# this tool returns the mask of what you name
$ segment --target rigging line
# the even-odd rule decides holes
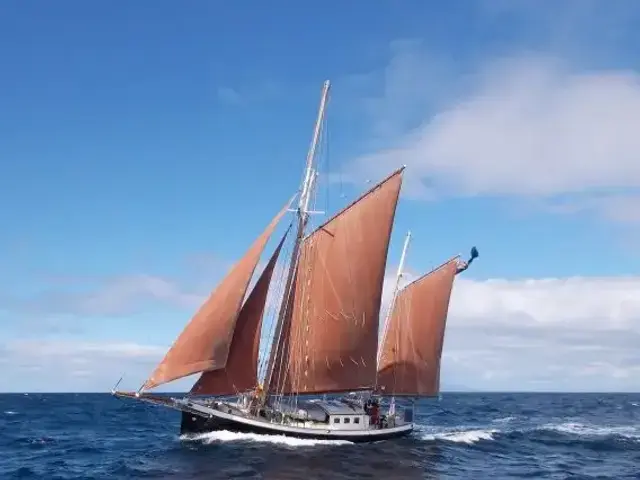
[[[261,329],[261,338],[264,330],[267,334],[265,341],[261,341],[259,353],[260,357],[258,363],[258,382],[260,379],[264,364],[264,356],[266,352],[267,354],[269,343],[268,344],[269,332],[273,327],[272,323],[267,327],[265,329],[265,320],[267,320],[273,312],[275,307],[272,300],[266,307],[266,310],[263,316],[263,325]],[[269,290],[268,299],[277,298],[277,294],[281,277],[280,271],[274,282],[273,278],[269,286]],[[293,222],[293,220],[289,226],[290,229]],[[287,250],[286,249],[283,245],[283,250]],[[280,258],[278,262],[281,262]]]
[[[291,340],[291,316],[285,326],[286,330],[286,337],[282,337],[277,341],[282,341],[283,338],[286,338],[286,350],[283,345],[276,345],[273,343],[272,348],[277,348],[274,368],[276,369],[275,374],[275,394],[276,400],[281,397],[284,390],[289,361]],[[289,291],[283,292],[283,299],[281,303],[281,308],[286,308],[283,318],[293,314],[289,312],[289,308],[294,309],[295,296],[291,302],[291,295],[296,293],[294,291],[297,287],[298,279],[295,284],[291,285]],[[290,262],[295,262],[295,267],[289,267],[299,269],[301,251],[299,250],[297,258],[292,258]],[[283,353],[287,353],[287,358],[283,358]]]
[[[303,263],[302,256],[306,254],[306,250],[305,243],[301,243],[297,257],[292,260],[298,276],[295,285],[291,284],[289,292],[285,292],[286,298],[282,301],[283,308],[287,309],[283,318],[289,317],[286,325],[287,339],[286,349],[280,349],[281,345],[278,345],[277,353],[281,360],[277,365],[278,375],[276,387],[276,393],[283,394],[287,377],[289,377],[291,383],[292,372],[290,370],[296,371],[295,365],[292,365],[290,361],[291,355],[291,345],[292,341],[298,338],[293,330],[293,313],[295,312],[296,302],[300,301],[296,293],[301,281],[304,283],[304,277],[300,277],[300,267]],[[286,353],[286,358],[283,359],[282,353]]]
[[[331,174],[331,161],[329,149],[330,148],[329,135],[330,135],[328,122],[328,118],[326,116],[323,121],[324,123],[323,130],[325,133],[323,137],[323,149],[326,155],[326,159],[327,169],[326,167],[327,174]],[[330,182],[325,182],[325,211],[329,213],[330,203]]]
[[[295,358],[298,359],[295,366],[295,373],[297,380],[297,387],[294,396],[296,403],[300,395],[301,377],[306,372],[305,378],[315,380],[315,362],[312,361],[310,373],[307,364],[307,359],[315,358],[315,352],[309,349],[306,339],[308,339],[310,330],[309,319],[316,316],[316,310],[310,311],[309,308],[311,296],[314,290],[314,267],[317,267],[315,260],[317,257],[317,245],[314,238],[311,238],[306,241],[309,242],[309,248],[304,251],[310,260],[305,262],[304,281],[302,285],[303,290],[300,299],[294,299],[300,302],[300,313],[303,320],[298,331],[296,331],[296,341],[297,349]],[[308,379],[304,382],[305,392],[308,387]]]
[[[307,279],[304,285],[304,292],[301,296],[303,303],[301,306],[301,314],[304,319],[301,330],[297,333],[297,344],[299,348],[297,356],[299,360],[296,370],[296,374],[298,386],[295,393],[294,398],[297,405],[300,395],[300,378],[304,373],[305,383],[305,392],[309,386],[307,382],[309,381],[313,384],[316,377],[315,366],[315,362],[307,362],[307,359],[315,359],[316,355],[315,351],[309,349],[304,340],[314,333],[309,331],[310,322],[309,297],[313,291],[313,286],[308,284],[313,281],[313,271],[308,270],[305,272]],[[323,123],[323,133],[319,161],[318,176],[323,164],[327,173],[329,162],[327,148],[328,135],[327,126],[328,119],[324,116]],[[313,259],[312,264],[316,267],[317,244],[313,239],[309,239],[308,256]],[[319,201],[319,194],[320,188],[316,188],[313,193],[313,197],[312,201],[315,209],[317,209]],[[325,192],[325,202],[328,212],[328,182],[324,182],[327,189]]]
[[[308,302],[300,304],[299,310],[303,310],[301,314],[304,319],[300,329],[293,330],[293,316],[289,320],[288,353],[287,358],[277,366],[280,394],[284,392],[287,374],[290,378],[290,384],[297,387],[293,393],[292,403],[297,403],[300,392],[300,376],[303,370],[307,370],[305,357],[312,357],[303,342],[309,319]],[[327,165],[330,165],[328,157],[328,123],[327,116],[323,116],[320,132],[322,132],[319,151],[317,153],[318,165],[322,164],[320,159],[325,157]],[[296,303],[302,301],[307,298],[308,291],[307,278],[299,278],[298,282],[303,281],[302,288],[298,285],[294,286],[301,291],[300,299],[294,296],[291,315],[295,312]],[[318,208],[318,187],[311,191],[310,203],[314,211]],[[303,244],[299,255],[304,254],[308,255],[313,253],[314,247],[313,242],[308,246]],[[321,167],[319,166],[314,173],[317,181]],[[297,347],[296,351],[292,353],[291,346],[292,341]],[[292,363],[288,360],[293,356],[299,360]],[[301,265],[299,257],[296,264]],[[297,293],[293,290],[289,295]],[[314,378],[314,372],[312,371],[312,378]],[[286,304],[290,303],[287,298]],[[326,197],[328,203],[328,193]],[[301,359],[304,364],[300,363]]]
[[[286,293],[286,299],[282,301],[283,308],[287,309],[283,318],[289,319],[284,326],[286,330],[281,338],[286,339],[286,346],[283,340],[283,343],[278,350],[279,360],[276,365],[276,373],[275,377],[276,381],[276,394],[280,400],[280,402],[284,402],[284,391],[287,380],[287,376],[291,377],[291,370],[296,367],[290,363],[291,354],[291,346],[292,342],[295,338],[292,331],[293,313],[296,307],[295,303],[298,299],[296,294],[300,283],[303,279],[300,275],[300,266],[305,249],[302,243],[299,252],[296,265],[296,283],[291,285],[291,291]]]
[[[277,339],[275,337],[275,333],[277,328],[277,324],[281,308],[284,308],[282,301],[285,295],[287,273],[291,265],[290,258],[292,254],[294,246],[289,244],[286,257],[283,258],[282,267],[279,277],[279,282],[277,294],[276,296],[277,300],[274,304],[272,309],[273,317],[270,328],[268,350],[264,360],[265,377],[267,374],[269,359],[272,354],[272,350],[277,347]],[[291,242],[292,244],[297,240],[292,237]]]
[[[265,340],[265,344],[262,349],[263,353],[259,366],[259,375],[264,377],[266,365],[273,340],[275,325],[274,319],[272,317],[270,323],[266,331],[267,334]],[[277,299],[281,296],[281,292],[283,289],[285,267],[287,263],[286,259],[279,262],[281,267],[275,281],[269,286],[273,288],[272,299]],[[277,302],[272,301],[269,307],[268,317],[269,316],[273,317],[279,308]],[[288,258],[288,251],[285,247],[285,254],[284,258]]]
[[[312,279],[309,268],[305,268],[304,272],[300,298],[294,297],[294,302],[300,302],[300,307],[302,324],[298,323],[299,328],[293,332],[295,341],[294,345],[296,348],[293,357],[298,360],[293,364],[293,371],[288,371],[289,375],[293,377],[291,383],[296,385],[290,400],[292,405],[297,404],[299,398],[302,374],[306,367],[305,355],[307,358],[309,354],[307,346],[303,341],[305,337],[305,332],[308,328],[309,317],[308,304],[308,298],[310,286]],[[305,244],[301,251],[302,258],[311,255]],[[291,358],[291,345],[289,348],[289,358]],[[303,267],[307,263],[301,259]],[[294,305],[292,315],[296,310]],[[313,248],[313,241],[309,245]],[[305,381],[304,387],[307,386]]]
[[[283,345],[277,345],[276,342],[283,343],[286,338],[282,332],[280,338],[276,339],[274,330],[274,337],[271,346],[272,350],[275,349],[275,352],[269,354],[275,356],[274,360],[275,364],[274,367],[275,371],[271,380],[276,382],[275,394],[276,398],[278,394],[278,384],[281,380],[281,374],[282,364],[281,357],[284,350]],[[287,314],[286,312],[288,308],[290,292],[286,292],[286,285],[285,289],[282,293],[282,299],[280,303],[280,307],[277,318],[281,315],[285,318]],[[284,313],[280,311],[283,307],[285,309]],[[288,268],[293,268],[290,263],[289,264]],[[271,389],[271,385],[268,385],[267,388]],[[293,257],[290,261],[294,261]],[[274,329],[276,325],[274,324]]]
[[[267,374],[269,359],[272,354],[272,351],[277,348],[275,334],[277,326],[277,323],[281,308],[281,303],[280,299],[285,296],[286,282],[285,278],[287,269],[285,268],[282,273],[278,295],[278,305],[273,308],[273,318],[272,320],[269,338],[269,348],[267,353],[265,356],[263,364],[265,379]],[[288,269],[288,262],[287,264],[286,263]]]

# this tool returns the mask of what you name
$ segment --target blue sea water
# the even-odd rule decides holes
[[[178,437],[179,414],[173,411],[114,398],[106,394],[0,394],[0,478],[67,479],[129,479],[133,478],[192,479],[353,479],[558,478],[640,478],[640,394],[466,394],[444,394],[442,400],[424,401],[419,407],[416,430],[410,437],[371,444],[302,440],[283,437],[219,432],[188,439]]]

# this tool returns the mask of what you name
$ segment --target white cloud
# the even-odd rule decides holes
[[[4,372],[0,382],[0,391],[109,391],[121,375],[126,375],[120,388],[137,389],[147,377],[166,352],[167,347],[140,344],[132,342],[95,342],[52,339],[6,341],[0,344],[0,366]],[[186,388],[184,382],[180,385],[171,385],[171,390]]]
[[[5,294],[0,297],[1,308],[13,313],[45,315],[100,316],[124,316],[147,310],[150,305],[180,308],[194,308],[204,299],[206,294],[199,292],[187,291],[174,281],[156,276],[144,274],[133,274],[104,279],[97,282],[91,282],[78,280],[64,286],[57,285],[28,297],[9,296]]]
[[[601,218],[610,220],[621,223],[636,223],[640,222],[640,194],[625,194],[605,193],[601,194],[584,195],[558,201],[548,202],[543,207],[549,211],[556,213],[567,214],[582,212],[593,214]]]
[[[72,358],[84,362],[84,355],[100,355],[105,357],[153,360],[159,359],[165,352],[167,348],[139,344],[130,342],[114,343],[81,342],[64,340],[18,340],[5,345],[2,351],[6,354],[13,354],[25,358],[45,357],[49,358],[58,357]]]
[[[442,381],[445,386],[452,385],[489,390],[640,390],[640,297],[640,277],[562,278],[512,280],[498,279],[481,281],[470,279],[463,274],[457,278],[451,303],[445,344]],[[122,373],[126,375],[122,388],[135,389],[139,387],[165,353],[169,345],[148,345],[131,341],[111,342],[41,339],[7,341],[0,345],[0,363],[5,373],[0,383],[0,390],[25,390],[108,391]],[[396,274],[390,269],[385,286],[384,305],[388,305]],[[192,378],[166,386],[171,390],[185,390],[190,386]],[[411,273],[405,281],[416,277]]]
[[[640,277],[582,277],[510,280],[504,279],[472,280],[473,268],[457,278],[451,303],[445,347],[443,385],[463,385],[478,389],[528,389],[619,390],[640,389],[640,296]],[[163,356],[173,339],[168,337],[166,345],[149,345],[122,332],[121,341],[64,340],[59,333],[55,338],[43,333],[40,339],[6,341],[0,345],[0,361],[6,374],[0,383],[0,389],[99,391],[107,391],[122,373],[126,374],[124,388],[137,388]],[[39,311],[45,313],[47,308],[74,314],[81,318],[87,315],[125,315],[142,306],[152,308],[174,305],[185,309],[184,324],[205,296],[199,293],[188,293],[176,283],[154,277],[139,275],[114,279],[103,284],[107,288],[64,295],[56,301],[33,299]],[[382,315],[384,319],[395,281],[395,267],[390,264],[384,285]],[[279,295],[271,291],[264,328],[265,337],[272,331]],[[277,293],[281,294],[284,282],[284,271],[280,263],[274,276]],[[167,387],[173,390],[189,388],[191,378]],[[416,277],[416,273],[409,271],[402,285]],[[288,256],[285,248],[282,258],[285,262]]]
[[[640,289],[640,277],[634,277],[541,279],[476,281],[461,277],[457,279],[451,303],[445,349],[445,378],[477,388],[502,389],[640,390],[640,299],[637,294]]]
[[[416,197],[438,195],[502,195],[550,198],[564,194],[599,194],[572,205],[577,209],[597,210],[601,215],[621,221],[635,220],[637,215],[621,214],[618,206],[630,202],[637,204],[637,196],[632,195],[640,186],[640,137],[635,128],[640,122],[640,75],[633,71],[574,71],[557,60],[545,57],[524,57],[491,63],[474,76],[461,77],[460,82],[473,85],[467,92],[434,109],[424,109],[419,127],[404,131],[387,142],[387,147],[357,158],[345,168],[345,174],[356,178],[380,176],[401,164],[407,164],[405,193]],[[379,105],[392,105],[401,88],[396,85],[406,71],[422,71],[418,64],[409,68],[406,63],[423,61],[420,55],[403,56],[400,61],[394,59],[384,74],[394,88],[385,87],[378,101]],[[432,90],[430,77],[422,75],[424,92]],[[418,81],[414,78],[407,85],[415,93]],[[427,104],[416,92],[416,105]],[[375,115],[372,122],[377,130],[380,119]],[[593,206],[594,201],[603,202],[602,206]],[[402,95],[400,105],[408,103]],[[386,114],[383,107],[377,114]]]
[[[536,326],[564,326],[572,328],[595,330],[636,327],[640,333],[640,297],[636,294],[640,289],[640,279],[636,277],[590,278],[575,277],[563,279],[492,280],[474,281],[462,278],[458,279],[451,309],[451,315],[466,323],[474,323],[476,318],[482,318],[484,323],[502,324],[511,322],[516,315],[520,324],[525,323]]]

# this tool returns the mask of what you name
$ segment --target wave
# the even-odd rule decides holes
[[[640,427],[632,426],[619,426],[591,425],[574,422],[564,422],[530,426],[521,426],[509,428],[492,428],[475,425],[474,426],[438,427],[419,425],[415,428],[422,441],[441,441],[471,445],[484,441],[495,441],[514,435],[529,435],[550,432],[562,435],[582,438],[586,440],[596,440],[602,438],[619,438],[636,442],[640,442]],[[506,424],[512,421],[513,417],[494,420],[493,423]]]
[[[207,444],[227,442],[246,442],[267,443],[283,445],[290,447],[298,447],[324,445],[350,445],[352,442],[340,440],[325,440],[301,439],[280,435],[267,435],[251,433],[241,433],[222,430],[218,431],[193,435],[183,435],[179,438],[184,441],[195,441]]]
[[[546,424],[536,429],[539,430],[554,431],[563,434],[567,434],[575,436],[592,438],[599,437],[610,437],[615,436],[633,440],[640,440],[640,428],[632,426],[604,426],[588,425],[575,422],[565,422],[558,424]]]
[[[522,425],[514,415],[492,420],[491,425],[460,425],[448,427],[444,426],[424,425],[416,424],[413,436],[423,441],[431,442],[435,441],[471,445],[483,442],[501,440],[514,435],[521,437],[552,432],[564,436],[579,437],[586,440],[617,437],[622,439],[640,442],[640,426],[615,426],[587,424],[571,421],[533,425]],[[291,447],[306,447],[322,445],[339,445],[352,444],[352,442],[341,440],[323,440],[301,439],[280,435],[266,435],[250,433],[240,433],[223,430],[214,432],[192,435],[184,435],[179,438],[184,441],[194,441],[208,444],[230,442],[248,442],[276,444]]]
[[[516,419],[516,417],[514,416],[506,416],[508,417],[500,418],[493,420],[493,423],[496,423],[501,424],[510,422]]]
[[[421,439],[427,441],[432,441],[437,440],[451,442],[455,443],[474,444],[481,441],[489,441],[494,440],[494,434],[499,433],[499,431],[494,429],[488,430],[477,429],[473,430],[463,430],[434,433],[427,433],[422,435]]]

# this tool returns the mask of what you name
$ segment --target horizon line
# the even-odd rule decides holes
[[[461,390],[453,389],[451,390],[442,390],[440,394],[535,394],[640,394],[640,390],[618,391],[599,391],[595,390],[591,391],[567,390],[550,390],[546,391],[540,390],[477,390],[467,389]],[[36,395],[49,394],[97,394],[112,395],[112,391],[107,391],[0,391],[0,395],[19,395],[32,394]],[[185,395],[188,391],[158,391],[152,393],[159,394],[166,394]],[[438,395],[426,397],[433,399]],[[311,396],[315,394],[307,394]],[[225,395],[228,397],[233,395]]]

